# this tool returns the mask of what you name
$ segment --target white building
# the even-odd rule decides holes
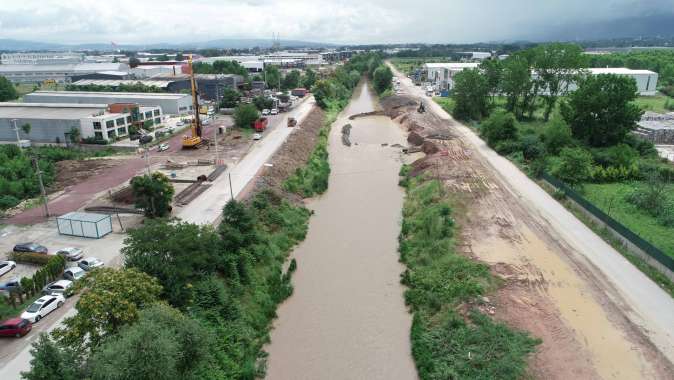
[[[423,66],[423,71],[425,72],[427,80],[438,90],[451,90],[453,87],[453,76],[457,73],[467,69],[477,68],[480,63],[452,62],[446,63],[425,63]]]
[[[4,76],[13,83],[39,83],[48,80],[53,80],[59,83],[69,83],[71,77],[76,75],[91,74],[106,71],[128,71],[128,65],[120,63],[81,63],[77,64],[6,64],[0,65],[0,76]]]
[[[84,53],[45,52],[31,52],[25,53],[21,53],[4,53],[0,56],[0,60],[3,65],[25,65],[48,64],[70,64],[81,63],[84,59]]]
[[[60,103],[83,104],[102,104],[125,103],[134,103],[143,106],[159,106],[166,114],[186,114],[192,112],[192,98],[190,94],[172,93],[143,93],[121,92],[97,92],[75,91],[35,91],[24,96],[24,102],[33,103]]]
[[[589,70],[592,75],[613,74],[623,76],[628,76],[634,78],[636,82],[638,93],[643,96],[652,96],[656,94],[656,89],[658,78],[658,73],[647,70],[636,70],[625,68],[590,68]],[[575,89],[575,85],[572,85],[571,88]]]

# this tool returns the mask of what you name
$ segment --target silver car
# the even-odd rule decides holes
[[[89,271],[99,267],[102,267],[104,264],[100,259],[92,257],[81,260],[78,264],[78,266],[82,269],[86,271]]]
[[[80,260],[83,256],[83,250],[79,248],[73,247],[65,247],[67,248],[63,248],[56,252],[56,254],[61,256],[70,261],[75,261]]]
[[[45,295],[57,294],[61,294],[68,297],[68,291],[73,284],[73,282],[69,280],[58,280],[48,284],[42,289],[42,293]]]
[[[65,270],[63,274],[63,278],[67,280],[74,281],[76,281],[82,278],[86,275],[85,271],[79,267],[70,267]]]

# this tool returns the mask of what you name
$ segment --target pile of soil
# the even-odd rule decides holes
[[[123,163],[125,160],[113,159],[90,159],[86,160],[69,160],[59,161],[55,163],[56,176],[54,181],[49,188],[50,193],[62,190],[67,187],[75,185],[91,177],[99,174],[104,170],[115,167]]]

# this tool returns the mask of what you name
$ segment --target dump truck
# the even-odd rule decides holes
[[[268,119],[265,117],[261,117],[254,122],[253,126],[256,132],[263,132],[267,127],[268,123]]]

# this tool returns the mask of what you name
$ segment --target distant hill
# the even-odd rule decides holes
[[[163,49],[194,49],[217,48],[227,49],[268,48],[272,46],[272,41],[268,39],[242,39],[228,38],[208,41],[185,43],[163,43],[141,44],[119,44],[115,49],[130,50]],[[64,51],[75,50],[91,50],[108,51],[112,50],[112,46],[108,43],[69,44],[47,43],[41,42],[10,39],[0,39],[0,51],[17,51],[50,50]],[[289,47],[293,48],[300,47],[316,48],[323,47],[333,47],[337,45],[327,43],[313,42],[294,40],[280,40],[281,47]]]

